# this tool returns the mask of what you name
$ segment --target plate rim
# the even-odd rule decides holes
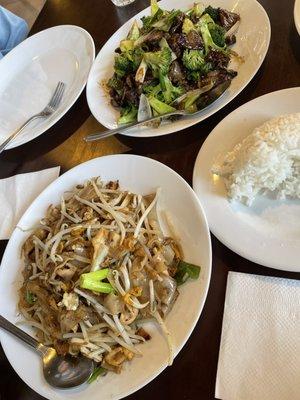
[[[146,159],[154,164],[158,164],[169,171],[169,173],[174,174],[183,184],[194,200],[203,221],[203,228],[205,232],[208,244],[208,250],[207,280],[204,288],[202,300],[196,314],[195,321],[191,325],[186,336],[174,353],[174,360],[188,341],[194,330],[199,320],[206,302],[211,280],[212,268],[212,248],[211,237],[208,223],[204,209],[201,203],[193,189],[183,177],[173,169],[159,161],[148,157],[132,154],[126,154],[116,154],[93,158],[75,166],[62,174],[46,187],[29,206],[19,220],[7,244],[2,258],[1,265],[5,261],[7,250],[12,245],[17,228],[35,203],[39,201],[39,199],[48,188],[55,185],[62,177],[67,175],[84,165],[94,162],[99,159],[118,158],[131,158]],[[131,388],[125,393],[121,395],[111,396],[111,400],[115,400],[120,399],[134,393],[144,387],[156,378],[167,368],[168,364],[163,364],[152,376],[143,383],[135,388]],[[38,392],[27,376],[20,375],[15,368],[15,362],[12,364],[10,357],[7,353],[6,348],[6,343],[4,346],[6,332],[1,330],[0,331],[0,342],[8,361],[18,376],[33,390],[40,395],[45,395]],[[56,396],[55,393],[56,389],[54,389],[54,395],[50,397],[46,397],[50,400],[55,400]],[[0,280],[3,273],[3,268],[0,268]],[[82,393],[82,399],[85,399],[84,390]]]
[[[300,270],[291,269],[287,267],[282,266],[281,264],[276,262],[271,265],[262,259],[258,257],[253,253],[249,253],[242,247],[237,245],[232,241],[227,239],[226,234],[222,234],[222,231],[216,228],[216,226],[212,226],[209,224],[210,231],[218,240],[232,251],[237,254],[248,260],[264,267],[270,268],[283,271],[292,272],[299,272]],[[229,119],[233,114],[237,114],[241,108],[245,107],[251,103],[253,103],[259,99],[267,97],[270,97],[276,93],[283,92],[288,92],[299,91],[300,96],[300,86],[295,86],[287,88],[281,89],[270,92],[257,97],[246,102],[225,116],[211,131],[203,143],[197,155],[193,170],[192,183],[193,181],[192,187],[201,202],[201,195],[198,195],[195,187],[196,175],[199,176],[196,171],[201,156],[201,152],[205,151],[204,147],[207,142],[210,141],[213,136],[214,132],[218,130],[224,120]],[[203,202],[202,204],[204,209],[205,211],[205,206]]]
[[[300,35],[300,0],[295,0],[293,13],[294,15],[294,21],[296,29],[299,35]]]
[[[85,29],[80,26],[75,25],[71,24],[63,24],[47,28],[29,36],[10,51],[2,60],[3,61],[9,60],[7,62],[18,54],[27,43],[38,36],[42,36],[46,32],[64,28],[69,29],[76,30],[82,33],[88,40],[92,51],[89,66],[88,72],[83,84],[78,87],[78,92],[71,101],[67,102],[66,110],[63,113],[59,114],[43,129],[35,136],[28,140],[25,138],[15,145],[13,140],[10,145],[7,146],[6,151],[23,145],[37,138],[46,132],[60,120],[70,109],[76,102],[86,86],[90,71],[95,60],[95,44],[93,38],[89,32]]]
[[[227,101],[223,104],[218,105],[215,110],[209,112],[200,119],[191,119],[190,122],[182,126],[177,127],[175,131],[163,132],[157,135],[151,134],[151,129],[147,130],[150,134],[141,136],[141,130],[132,133],[128,132],[120,132],[119,134],[130,137],[144,138],[164,136],[184,130],[193,126],[203,121],[212,116],[234,100],[250,83],[261,67],[267,55],[269,49],[272,31],[271,24],[268,14],[262,4],[257,1],[259,0],[251,0],[264,14],[268,29],[267,34],[267,43],[265,51],[258,63],[256,68],[245,83],[239,87],[235,94]],[[93,116],[101,125],[107,129],[115,129],[107,125],[104,125],[102,120],[101,122],[94,113],[94,110],[91,104],[90,93],[90,86],[91,84],[93,71],[101,59],[101,54],[103,49],[114,36],[117,35],[124,25],[135,20],[138,14],[143,13],[150,9],[150,5],[137,13],[118,28],[109,38],[104,44],[97,54],[89,73],[88,80],[87,79],[86,97],[89,109]],[[208,109],[216,103],[217,100],[206,108]]]

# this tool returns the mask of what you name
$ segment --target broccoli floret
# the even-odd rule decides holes
[[[220,28],[213,20],[208,14],[204,14],[200,19],[197,25],[200,29],[201,34],[204,42],[205,49],[205,53],[208,54],[210,48],[215,49],[219,51],[223,51],[226,47],[225,42],[225,36],[224,39],[224,44],[225,45],[221,46],[214,42],[213,36],[215,37],[218,42],[218,43],[222,43],[222,37]]]
[[[115,66],[114,64],[115,73],[120,77],[121,77],[131,72],[133,67],[132,63],[128,58],[125,53],[124,53],[117,55],[115,58]]]
[[[160,83],[158,83],[158,85],[156,80],[154,81],[150,84],[143,87],[143,93],[144,93],[149,97],[154,97],[159,100],[167,104],[169,104],[173,101],[178,97],[184,93],[184,89],[183,88],[174,86],[170,80],[167,76],[160,76]]]
[[[143,54],[144,54],[143,50],[141,48],[137,48],[135,49],[126,51],[120,54],[115,57],[115,72],[119,77],[123,77],[129,73],[135,72],[138,68],[143,58]]]
[[[168,77],[169,76],[164,76],[160,73],[160,84],[162,89],[162,93],[165,103],[169,104],[173,102],[173,101],[184,93],[184,89],[183,88],[174,86]]]
[[[143,87],[143,93],[147,95],[148,97],[151,96],[158,98],[161,100],[163,100],[163,98],[161,94],[162,90],[160,83],[159,84],[157,80],[154,80],[153,82]]]
[[[201,77],[201,71],[189,71],[188,70],[187,75],[188,80],[195,82],[199,81]]]
[[[214,68],[210,62],[206,62],[201,70],[197,71],[187,71],[187,79],[192,82],[198,82],[203,76],[208,75],[206,74]]]
[[[169,12],[165,12],[165,15],[161,18],[156,21],[158,22],[153,23],[152,26],[153,27],[160,30],[167,32],[169,31],[174,21],[181,12],[180,10],[173,10]]]
[[[193,9],[192,7],[186,14],[194,19],[200,18],[200,17],[203,13],[205,8],[204,8],[203,4],[199,3],[194,3]]]
[[[194,3],[194,5],[192,9],[192,14],[197,17],[199,17],[203,14],[204,8],[204,7],[202,3]]]
[[[138,68],[139,67],[144,55],[144,51],[140,48],[134,48],[136,49],[130,50],[127,52],[126,53],[127,58],[132,62],[132,65],[133,71],[136,71]]]
[[[163,102],[152,96],[151,96],[148,98],[150,105],[154,111],[160,115],[162,115],[167,113],[172,112],[176,110],[175,108]],[[155,116],[155,113],[154,114]]]
[[[142,17],[141,20],[143,24],[143,33],[145,33],[149,31],[155,23],[159,21],[163,16],[164,15],[164,11],[162,9],[158,8],[158,9],[154,15],[146,16]]]
[[[211,65],[205,61],[204,56],[202,51],[198,50],[190,50],[186,49],[183,54],[182,61],[184,66],[190,71],[199,71],[203,74],[205,74],[211,69]]]
[[[202,15],[207,14],[212,18],[214,22],[218,22],[219,18],[219,12],[218,8],[214,8],[211,6],[207,6],[209,7],[206,7],[203,13],[204,14]]]
[[[121,94],[122,92],[123,86],[122,82],[116,74],[115,74],[108,80],[107,84],[110,89],[114,89],[118,94]]]
[[[175,19],[181,12],[180,10],[165,11],[160,8],[159,7],[156,1],[151,3],[151,15],[143,17],[141,19],[143,23],[143,33],[147,32],[152,28],[156,28],[163,31],[168,32],[170,29]]]
[[[170,65],[172,61],[172,56],[171,51],[168,47],[164,47],[162,50],[154,52],[150,52],[144,53],[144,59],[147,64],[151,69],[154,76],[154,77],[158,77],[160,73],[164,75],[168,75]]]
[[[224,48],[225,44],[225,29],[217,24],[213,24],[215,25],[209,26],[209,30],[213,41],[216,45],[222,48]]]
[[[189,18],[185,18],[183,22],[182,29],[182,33],[186,34],[187,35],[190,31],[195,30],[195,27],[193,23]]]
[[[130,51],[134,49],[134,42],[133,40],[125,39],[120,42],[120,47],[119,45],[121,52],[125,52]]]
[[[118,124],[127,124],[133,122],[135,122],[137,118],[137,113],[138,111],[136,107],[132,105],[131,105],[121,109],[121,112],[120,117],[118,121]]]

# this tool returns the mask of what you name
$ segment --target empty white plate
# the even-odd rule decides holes
[[[79,26],[63,25],[47,29],[36,34],[25,40],[1,60],[0,67],[0,143],[4,141],[7,137],[33,115],[41,111],[49,101],[59,81],[63,81],[66,85],[64,97],[57,111],[48,118],[39,120],[29,125],[7,148],[13,148],[29,141],[43,133],[62,117],[74,103],[82,91],[86,83],[89,72],[95,56],[94,42],[90,34]]]
[[[209,229],[203,210],[193,190],[178,174],[163,164],[145,157],[130,155],[113,155],[94,159],[75,167],[57,179],[35,200],[22,217],[17,226],[24,228],[32,227],[44,215],[49,204],[59,204],[62,193],[89,178],[100,175],[104,181],[119,180],[121,187],[137,193],[146,194],[152,193],[161,186],[161,194],[159,199],[158,208],[168,212],[174,225],[174,230],[180,239],[186,261],[202,266],[199,279],[187,283],[179,287],[180,294],[173,308],[165,320],[173,339],[175,354],[179,352],[189,337],[201,313],[206,297],[210,280],[211,266],[211,249]],[[0,330],[1,343],[9,361],[21,378],[38,393],[48,399],[55,400],[110,400],[122,398],[137,390],[152,380],[167,366],[168,356],[168,347],[164,337],[156,325],[148,324],[147,329],[151,335],[151,340],[139,346],[143,356],[134,358],[124,369],[121,374],[109,373],[95,383],[70,390],[57,390],[47,385],[43,378],[39,356],[25,345],[4,331]],[[24,266],[20,258],[20,247],[30,232],[16,228],[12,235],[5,251],[0,270],[0,313],[14,323],[17,319],[18,289],[22,282],[22,270]]]
[[[223,95],[211,105],[195,116],[191,116],[175,121],[163,124],[157,129],[141,127],[133,129],[123,134],[128,136],[143,137],[160,136],[181,130],[198,123],[218,111],[238,95],[254,76],[263,62],[269,46],[271,31],[269,19],[263,7],[255,0],[205,0],[204,4],[224,8],[240,14],[241,22],[237,34],[237,43],[231,48],[244,58],[244,63],[231,66],[238,71],[238,75],[232,81],[231,85]],[[117,127],[117,121],[119,113],[110,103],[109,95],[104,83],[113,75],[115,51],[121,40],[125,39],[134,19],[139,20],[143,16],[149,14],[151,8],[147,8],[127,22],[107,41],[98,54],[91,70],[87,85],[87,98],[90,109],[95,118],[103,125],[110,129]],[[164,9],[176,9],[187,10],[193,6],[193,0],[164,0],[160,2],[160,7]]]
[[[262,196],[257,197],[250,208],[238,202],[228,202],[226,190],[222,179],[212,174],[211,169],[214,162],[220,154],[226,153],[253,131],[255,127],[274,117],[285,114],[300,112],[300,87],[273,92],[257,98],[245,104],[230,114],[218,124],[205,141],[198,155],[194,168],[193,187],[205,210],[212,233],[229,248],[242,256],[259,264],[266,266],[284,270],[300,272],[299,250],[300,246],[300,200],[288,200],[282,201]]]

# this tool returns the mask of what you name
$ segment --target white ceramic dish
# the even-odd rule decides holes
[[[1,60],[0,67],[0,143],[5,140],[8,136],[30,117],[43,109],[50,99],[59,80],[66,83],[66,90],[61,104],[56,112],[47,119],[41,119],[33,123],[17,138],[7,147],[8,149],[18,146],[31,140],[43,133],[62,117],[74,103],[79,96],[85,86],[90,69],[95,57],[95,51],[93,39],[88,32],[77,26],[63,25],[47,29],[36,34],[25,40]]]
[[[194,167],[193,184],[194,189],[204,208],[212,233],[229,248],[242,256],[259,264],[266,266],[284,270],[300,272],[299,252],[300,246],[300,200],[289,200],[281,201],[261,196],[257,198],[251,207],[247,207],[237,202],[230,203],[227,198],[225,187],[222,179],[215,176],[211,173],[211,168],[217,156],[230,150],[256,127],[274,117],[284,114],[300,112],[300,87],[278,91],[264,95],[245,104],[230,114],[216,126],[204,143],[199,153]]]
[[[152,193],[158,186],[162,189],[159,205],[160,209],[169,210],[176,232],[180,237],[186,260],[202,266],[199,280],[188,282],[180,288],[180,295],[173,309],[166,319],[166,323],[173,336],[176,354],[180,351],[191,333],[202,311],[209,285],[211,269],[211,249],[209,229],[201,206],[195,194],[188,184],[176,173],[161,163],[147,158],[130,155],[118,155],[98,158],[77,166],[63,175],[50,185],[30,206],[17,225],[25,229],[32,226],[43,216],[49,204],[58,204],[62,193],[88,178],[100,175],[105,180],[119,179],[121,187],[140,193]],[[140,347],[144,357],[136,357],[132,363],[127,363],[125,370],[119,375],[110,373],[91,385],[85,385],[75,390],[56,390],[48,386],[42,376],[40,360],[36,354],[10,335],[0,330],[1,343],[8,359],[13,367],[22,379],[39,394],[51,400],[93,400],[118,399],[130,394],[148,383],[167,366],[168,350],[164,337],[152,323],[147,328],[152,336],[151,340]],[[12,235],[5,252],[0,271],[0,313],[13,322],[17,320],[16,312],[18,299],[18,290],[22,281],[21,272],[23,268],[20,258],[20,249],[22,243],[28,235],[17,228]]]
[[[205,119],[223,107],[239,94],[242,90],[251,80],[261,65],[267,52],[270,40],[271,29],[268,17],[262,6],[255,0],[205,0],[205,3],[216,7],[220,6],[226,9],[239,13],[241,17],[241,23],[237,35],[237,43],[232,47],[236,52],[245,58],[245,63],[237,65],[238,76],[234,78],[228,90],[216,101],[196,116],[182,119],[175,122],[164,124],[157,129],[145,128],[135,128],[123,134],[130,136],[143,137],[160,136],[184,129],[197,123]],[[113,75],[114,55],[114,50],[118,47],[121,40],[125,38],[132,24],[134,19],[140,20],[143,15],[149,14],[149,8],[147,8],[123,25],[107,42],[102,48],[97,56],[90,73],[87,85],[87,98],[90,109],[95,118],[104,126],[110,129],[117,127],[118,111],[111,105],[108,93],[103,82],[105,82]],[[178,9],[187,10],[193,5],[193,0],[164,0],[159,3],[161,7],[167,9]]]
[[[294,9],[294,19],[296,28],[300,36],[300,0],[295,0]]]

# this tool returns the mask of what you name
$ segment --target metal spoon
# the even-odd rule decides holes
[[[87,381],[92,374],[94,369],[94,365],[93,361],[83,356],[73,357],[69,355],[63,356],[59,356],[54,348],[45,346],[14,325],[2,316],[0,316],[0,327],[4,329],[20,339],[36,350],[41,356],[43,364],[43,373],[46,381],[52,386],[58,388],[70,388],[78,386]]]

